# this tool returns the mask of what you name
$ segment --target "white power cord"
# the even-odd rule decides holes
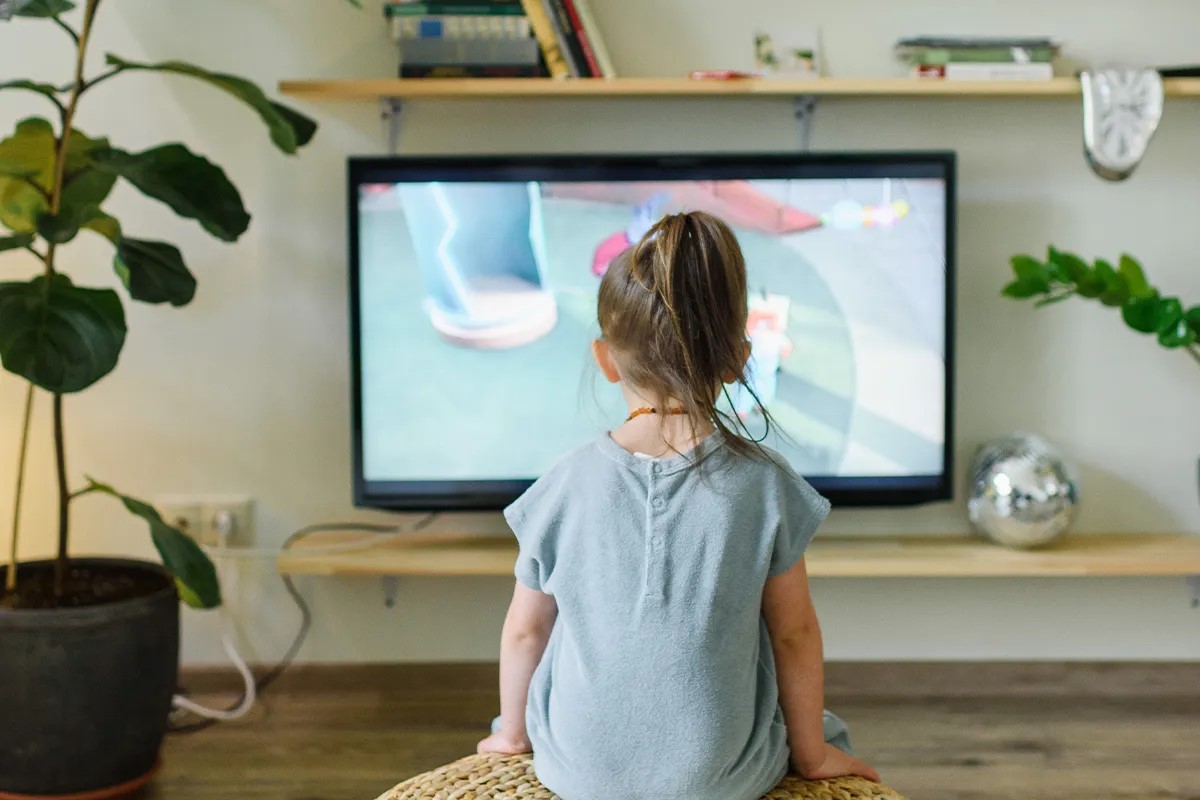
[[[224,605],[220,611],[223,629],[221,637],[223,649],[244,682],[242,699],[235,707],[227,709],[208,708],[180,694],[173,695],[173,709],[189,712],[211,722],[236,720],[245,716],[252,710],[259,693],[259,687],[276,678],[291,661],[305,638],[311,622],[311,612],[287,575],[282,575],[285,586],[300,610],[302,619],[300,631],[281,662],[263,680],[257,680],[245,660],[238,651],[235,642],[235,630]],[[203,546],[209,555],[219,559],[252,559],[275,558],[288,549],[298,540],[313,533],[329,531],[363,531],[374,535],[362,541],[305,549],[315,553],[350,552],[376,545],[379,539],[412,533],[426,527],[436,519],[437,514],[431,513],[408,525],[389,526],[354,523],[336,523],[308,526],[292,533],[279,549],[231,548],[226,545],[233,532],[232,518],[214,521],[221,542],[217,547]],[[227,578],[221,578],[222,586],[233,582]]]
[[[242,718],[251,711],[257,699],[257,689],[254,676],[249,667],[236,649],[231,630],[226,619],[226,629],[222,634],[222,644],[225,652],[244,681],[244,691],[241,703],[234,708],[226,710],[209,708],[193,701],[182,695],[175,694],[172,701],[174,709],[187,711],[206,719],[221,721],[229,721]]]

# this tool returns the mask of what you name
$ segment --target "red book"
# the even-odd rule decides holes
[[[592,77],[601,77],[603,73],[593,50],[588,35],[576,8],[574,0],[563,0],[564,4],[569,15],[579,44]]]

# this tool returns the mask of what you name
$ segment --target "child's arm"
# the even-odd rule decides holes
[[[502,636],[500,670],[501,717],[500,730],[478,743],[478,752],[491,752],[507,754],[527,753],[531,750],[525,723],[526,702],[531,679],[543,655],[557,615],[557,604],[552,596],[528,588],[517,582],[504,625]]]
[[[823,646],[819,624],[809,591],[805,560],[801,559],[791,570],[766,581],[763,598],[763,614],[768,626],[776,665],[781,707],[784,714],[792,763],[801,776],[813,780],[849,775],[858,775],[874,781],[880,780],[878,774],[868,765],[825,742],[823,728],[824,695]]]

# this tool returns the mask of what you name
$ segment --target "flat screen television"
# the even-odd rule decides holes
[[[623,421],[627,412],[617,389],[604,381],[590,360],[589,344],[598,334],[595,307],[598,284],[608,264],[665,213],[698,209],[716,214],[733,226],[745,254],[750,288],[748,329],[755,388],[781,430],[767,441],[820,491],[840,505],[903,505],[948,498],[951,493],[955,164],[953,152],[717,155],[578,155],[352,159],[349,166],[349,217],[354,497],[360,506],[409,510],[497,509],[512,501],[560,455]],[[753,432],[762,420],[748,394],[731,391],[726,404]]]

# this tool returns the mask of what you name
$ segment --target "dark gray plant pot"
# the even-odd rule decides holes
[[[155,771],[178,678],[179,602],[172,577],[157,564],[119,559],[76,559],[74,564],[111,566],[161,577],[161,588],[136,599],[84,608],[55,610],[0,610],[0,796],[76,795],[86,797],[116,787],[139,785]],[[50,561],[25,564],[20,569],[48,568]]]

